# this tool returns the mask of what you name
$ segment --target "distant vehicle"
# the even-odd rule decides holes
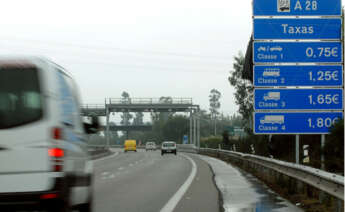
[[[75,81],[63,68],[43,58],[26,57],[28,58],[0,58],[0,162],[0,211],[25,210],[30,208],[48,211],[70,211],[72,206],[83,212],[91,212],[92,198],[93,165],[88,155],[85,132],[89,133],[96,132],[99,126],[97,118],[93,116],[91,124],[82,123],[80,115],[80,98]]]
[[[280,115],[268,115],[264,116],[264,117],[260,119],[260,123],[263,124],[284,124],[284,116]]]
[[[278,101],[280,100],[280,92],[268,92],[268,93],[263,96],[265,97],[263,97],[265,101],[269,100],[273,100]]]
[[[146,151],[151,150],[155,151],[156,150],[156,146],[155,142],[147,142],[145,147]]]
[[[172,141],[164,141],[161,146],[161,155],[163,155],[167,153],[171,153],[176,155],[177,153],[176,143]]]
[[[130,151],[134,151],[137,152],[137,147],[136,140],[125,140],[124,147],[124,152]]]

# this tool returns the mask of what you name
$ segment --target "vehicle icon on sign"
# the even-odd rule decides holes
[[[279,77],[280,75],[280,71],[279,70],[275,71],[273,70],[271,71],[264,71],[263,74],[264,77]]]
[[[266,48],[261,46],[261,47],[258,48],[258,52],[266,52]]]
[[[274,46],[276,47],[271,47],[270,50],[271,52],[276,51],[281,52],[282,51],[282,47],[278,46]]]
[[[267,115],[263,117],[260,120],[260,124],[284,124],[284,116],[282,115]]]
[[[277,0],[277,6],[278,12],[290,12],[290,0]]]
[[[278,101],[280,100],[280,92],[268,92],[268,93],[263,96],[265,97],[263,97],[265,101],[269,100],[273,100]]]

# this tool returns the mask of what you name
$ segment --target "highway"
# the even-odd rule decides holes
[[[181,153],[161,156],[160,151],[145,151],[140,149],[136,152],[124,153],[122,149],[112,149],[114,154],[94,161],[95,178],[94,181],[94,211],[101,212],[109,212],[113,211],[126,212],[182,212],[186,211],[191,212],[211,212],[223,211],[223,207],[226,211],[238,212],[245,211],[269,211],[291,212],[302,211],[294,205],[283,199],[277,194],[273,192],[253,176],[215,158],[188,153]]]
[[[174,211],[219,211],[220,206],[219,201],[219,194],[214,182],[212,171],[206,162],[191,154],[179,153],[176,155],[167,155],[161,156],[159,151],[146,152],[142,150],[135,152],[123,153],[121,149],[117,149],[114,155],[105,158],[99,159],[94,162],[95,175],[94,184],[94,211],[100,212],[121,211],[131,212]]]

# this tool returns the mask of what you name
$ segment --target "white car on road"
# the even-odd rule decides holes
[[[175,154],[175,155],[177,154],[177,150],[176,143],[172,141],[164,141],[161,146],[161,155],[163,155],[167,153]]]

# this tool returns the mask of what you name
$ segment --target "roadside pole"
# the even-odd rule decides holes
[[[295,142],[295,158],[296,164],[300,164],[300,160],[298,159],[300,159],[299,154],[300,138],[300,136],[298,133],[295,138],[296,139]]]
[[[193,117],[192,111],[191,109],[190,114],[190,122],[189,126],[190,132],[189,140],[189,144],[192,144],[193,142],[193,131],[192,133],[193,129],[193,120],[192,115]]]
[[[197,128],[196,124],[197,126],[196,121],[196,116],[193,116],[193,144],[196,145],[197,139],[197,133],[196,132]]]
[[[321,137],[321,170],[325,170],[325,162],[324,153],[325,139],[326,141],[325,136],[326,138],[325,134],[322,134]]]
[[[110,117],[109,111],[109,107],[108,109],[107,105],[105,105],[106,109],[106,146],[109,147],[109,141],[110,143],[109,138],[110,140],[109,135],[109,115]]]
[[[200,119],[198,116],[197,121],[197,147],[200,148]]]

